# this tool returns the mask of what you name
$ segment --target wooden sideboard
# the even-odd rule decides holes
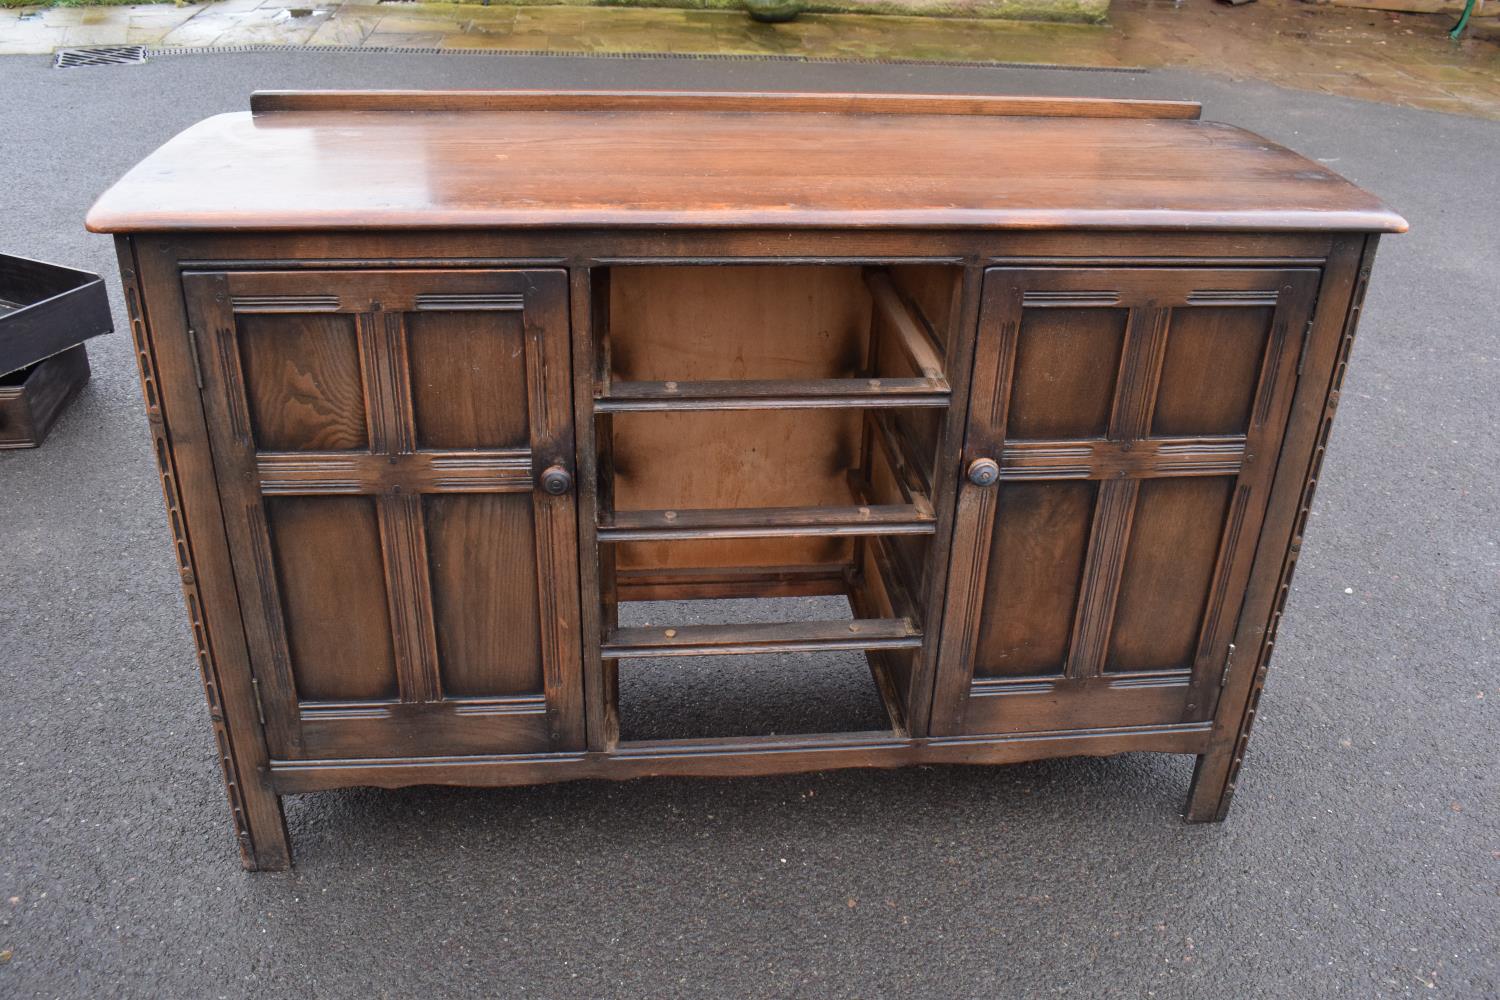
[[[1379,233],[1404,231],[1402,218],[1320,165],[1177,102],[843,94],[267,92],[170,140],[99,199],[87,225],[116,236],[135,348],[189,615],[243,859],[253,869],[291,863],[279,796],[354,785],[510,785],[584,778],[747,775],[927,763],[987,764],[1146,750],[1198,756],[1186,817],[1222,820],[1235,784],[1303,533]],[[643,658],[769,653],[806,657],[863,650],[888,723],[875,731],[648,740],[621,739],[618,677]],[[619,606],[637,600],[844,595],[849,614],[837,621],[621,626]]]

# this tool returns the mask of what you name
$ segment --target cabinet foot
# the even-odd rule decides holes
[[[1198,756],[1184,811],[1185,821],[1194,823],[1221,822],[1226,818],[1234,790],[1234,786],[1230,779],[1230,755],[1226,753],[1216,754],[1212,751]]]
[[[292,857],[281,797],[266,787],[247,787],[242,790],[243,801],[239,803],[231,802],[235,814],[237,839],[240,847],[242,865],[246,871],[288,871],[292,866]]]

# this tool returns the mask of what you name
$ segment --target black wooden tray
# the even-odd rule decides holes
[[[93,273],[0,253],[0,377],[22,369],[71,348],[89,338],[112,331],[113,326],[107,294],[102,279]]]

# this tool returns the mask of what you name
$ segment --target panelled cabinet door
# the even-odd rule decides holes
[[[291,759],[547,751],[583,747],[580,644],[565,271],[450,271],[189,272],[183,279],[230,546],[272,756]]]
[[[1268,494],[1319,278],[1315,269],[998,268],[987,271],[973,384],[932,730],[937,734],[1034,732],[1200,722],[1212,717]]]

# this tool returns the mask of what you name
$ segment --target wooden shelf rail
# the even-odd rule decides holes
[[[949,405],[950,391],[946,379],[924,377],[803,380],[742,380],[663,382],[611,382],[606,393],[595,401],[596,413],[647,411],[926,407],[941,408]]]
[[[931,535],[935,530],[935,518],[929,504],[924,503],[856,506],[622,511],[604,515],[596,531],[600,542],[618,542],[681,539],[741,538],[802,536]]]
[[[785,623],[632,628],[611,628],[601,649],[603,659],[675,656],[918,648],[922,645],[922,632],[908,619],[880,619]]]
[[[942,356],[925,322],[909,306],[899,293],[886,272],[878,269],[867,269],[864,273],[866,284],[870,290],[875,311],[889,326],[913,370],[923,377],[945,382]]]

